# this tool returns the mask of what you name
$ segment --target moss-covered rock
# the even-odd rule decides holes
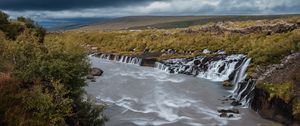
[[[223,83],[223,87],[232,87],[234,85],[229,81],[224,81]]]
[[[253,108],[258,111],[259,114],[266,118],[274,120],[283,123],[287,125],[300,124],[300,117],[299,119],[300,111],[300,101],[299,103],[300,95],[299,89],[300,87],[300,80],[299,82],[300,74],[300,53],[295,53],[285,57],[280,64],[274,64],[266,68],[265,72],[260,74],[258,79],[255,91],[255,96],[253,100],[252,107]]]

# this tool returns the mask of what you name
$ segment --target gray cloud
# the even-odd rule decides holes
[[[156,0],[0,0],[0,8],[6,10],[16,10],[14,11],[23,10],[44,10],[55,11],[73,9],[80,9],[93,8],[112,7],[118,7],[122,6],[131,5],[145,4],[149,2],[158,1]]]
[[[19,16],[27,16],[36,19],[66,18],[74,18],[97,17],[115,17],[137,15],[211,15],[234,14],[283,14],[300,13],[300,0],[86,0],[82,1],[76,0],[16,0],[0,0],[0,9],[4,9],[8,13],[14,17]]]

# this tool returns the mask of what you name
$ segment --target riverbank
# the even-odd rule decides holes
[[[133,64],[125,64],[120,62],[94,57],[90,57],[92,66],[97,67],[101,67],[104,71],[103,76],[97,78],[96,82],[91,82],[86,89],[88,93],[97,98],[99,103],[105,103],[109,105],[105,112],[110,119],[107,123],[108,126],[122,125],[126,126],[139,125],[160,125],[164,126],[171,125],[210,125],[260,125],[276,124],[272,122],[261,118],[251,109],[239,108],[239,114],[234,114],[234,117],[229,118],[220,116],[218,109],[225,108],[230,108],[230,100],[226,101],[223,101],[230,93],[222,88],[222,83],[218,83],[207,80],[180,74],[170,74],[161,70],[148,67],[143,67]]]
[[[108,54],[115,55],[108,58],[114,58],[119,55],[118,60],[126,60],[126,62],[136,57],[146,59],[141,61],[141,64],[145,64],[145,66],[154,66],[156,61],[164,61],[170,59],[178,59],[176,58],[191,59],[201,56],[212,57],[217,57],[226,54],[226,55],[243,54],[250,59],[251,57],[251,62],[245,71],[248,75],[243,82],[238,85],[243,85],[237,88],[242,88],[238,93],[239,95],[235,94],[234,97],[243,98],[246,96],[266,97],[258,92],[254,93],[248,90],[255,88],[256,81],[264,71],[259,71],[260,68],[268,69],[267,65],[278,64],[284,57],[294,53],[300,51],[300,31],[298,27],[299,22],[300,22],[298,17],[292,17],[292,18],[272,20],[236,22],[226,22],[197,26],[186,29],[179,29],[159,30],[153,29],[149,30],[135,31],[95,32],[67,32],[59,34],[49,34],[46,40],[50,41],[57,40],[68,42],[74,42],[84,47],[89,46],[95,53],[100,51],[104,54]],[[294,91],[299,89],[298,84],[293,82]],[[278,86],[270,83],[280,90],[284,90],[282,86]],[[237,104],[243,103],[243,99],[237,99]],[[268,93],[272,93],[272,90],[264,90]],[[231,83],[225,85],[235,85],[237,84],[231,82]],[[271,78],[277,78],[277,75],[268,77]],[[298,111],[291,110],[294,112],[287,112],[290,114]],[[136,60],[133,62],[140,62],[140,60]],[[128,56],[122,58],[119,56]],[[187,74],[191,74],[190,72],[186,72]],[[229,79],[233,78],[231,75]],[[243,90],[245,87],[247,90]],[[276,109],[281,109],[280,107]]]

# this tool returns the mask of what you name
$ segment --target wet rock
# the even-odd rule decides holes
[[[157,60],[153,58],[146,58],[148,59],[143,59],[140,65],[142,66],[155,67],[155,62],[156,64]]]
[[[231,105],[234,106],[239,106],[243,104],[236,100],[232,102]]]
[[[228,113],[239,114],[240,113],[238,109],[221,109],[217,111],[220,113]]]
[[[92,75],[87,75],[87,77],[85,78],[90,79],[94,79],[94,76]]]
[[[202,62],[203,64],[208,62],[210,60],[208,59],[210,58],[206,57],[202,59]]]
[[[174,69],[170,69],[170,73],[173,73],[171,74],[175,73]]]
[[[96,82],[96,80],[95,79],[91,79],[91,82]]]
[[[90,72],[90,75],[95,76],[101,76],[103,74],[103,70],[102,70],[99,68],[92,68]]]
[[[235,116],[232,114],[228,114],[224,112],[225,113],[221,113],[219,116],[223,118],[233,118]]]
[[[225,63],[219,68],[218,73],[220,73],[225,70],[226,64]]]
[[[195,60],[194,63],[194,65],[198,65],[202,63],[201,62],[200,60]]]
[[[229,118],[233,118],[235,116],[233,114],[229,114],[228,117]]]
[[[238,70],[234,70],[228,77],[228,81],[233,81],[236,73],[237,71]]]
[[[223,87],[232,87],[233,86],[231,82],[229,81],[224,81],[223,83]]]
[[[222,113],[218,116],[223,117],[227,117],[227,113]]]
[[[176,50],[170,49],[168,49],[167,52],[169,54],[175,54],[176,52]]]

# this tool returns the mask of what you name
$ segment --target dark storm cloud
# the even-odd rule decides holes
[[[28,10],[42,10],[57,11],[61,10],[78,9],[96,8],[111,7],[117,7],[131,5],[136,5],[147,4],[148,2],[159,1],[161,0],[0,0],[0,9],[13,11]]]
[[[59,18],[72,18],[117,17],[137,15],[210,15],[253,14],[300,14],[300,0],[0,0],[0,10],[3,10],[14,18],[20,16],[24,16],[39,20]]]

